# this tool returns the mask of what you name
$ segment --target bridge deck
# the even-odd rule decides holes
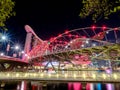
[[[77,81],[82,82],[120,82],[120,74],[119,72],[115,72],[111,74],[108,74],[104,72],[102,73],[95,72],[97,71],[91,72],[92,71],[88,72],[84,71],[84,72],[79,71],[79,72],[72,73],[68,72],[61,73],[57,74],[59,73],[54,73],[50,74],[49,72],[49,74],[44,72],[45,73],[41,72],[0,72],[0,80],[26,80],[39,81],[43,81],[47,82],[52,81],[59,82],[57,81],[62,82],[69,82],[67,81],[73,82]]]

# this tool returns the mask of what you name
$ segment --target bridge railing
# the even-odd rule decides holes
[[[114,72],[110,74],[105,73],[105,72],[87,71],[77,71],[73,73],[71,72],[55,73],[38,72],[0,72],[0,80],[30,80],[45,81],[52,81],[50,80],[55,81],[89,81],[93,82],[91,81],[96,82],[94,81],[103,82],[120,82],[120,73],[118,72]]]

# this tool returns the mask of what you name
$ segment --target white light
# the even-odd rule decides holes
[[[73,43],[73,41],[69,42],[72,43]]]
[[[109,31],[105,32],[108,34],[109,34]]]
[[[65,48],[68,48],[68,46],[65,46]]]
[[[92,46],[96,46],[95,42],[93,45],[92,43]]]
[[[86,41],[87,45],[89,42],[87,39]]]
[[[18,50],[19,48],[19,46],[15,46],[15,49]]]
[[[20,52],[23,54],[24,54],[24,51]]]
[[[28,56],[26,53],[25,56]]]
[[[82,47],[84,47],[83,43],[81,46]]]
[[[0,56],[4,56],[4,53],[1,53]]]
[[[2,40],[6,40],[6,36],[2,36]]]

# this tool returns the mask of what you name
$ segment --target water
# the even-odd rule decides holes
[[[52,83],[52,82],[47,83],[43,83],[34,81],[29,82],[24,81],[20,82],[1,82],[1,86],[0,90],[120,90],[120,83],[90,83],[86,82],[88,83],[84,82],[83,83],[77,82],[61,83],[58,82],[54,83],[56,82]]]

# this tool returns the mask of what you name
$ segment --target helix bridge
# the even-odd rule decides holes
[[[5,60],[0,59],[0,64],[3,69],[0,69],[1,70],[0,79],[6,79],[4,78],[11,79],[15,79],[22,80],[20,79],[30,80],[51,81],[79,81],[104,82],[120,82],[119,75],[120,77],[119,71],[120,73],[120,29],[119,27],[115,28],[101,27],[94,27],[96,26],[81,28],[70,30],[66,30],[65,32],[54,37],[52,37],[48,40],[43,40],[38,37],[30,26],[26,25],[25,28],[27,35],[26,39],[25,48],[26,56],[23,56],[23,59],[14,61],[15,60],[6,60],[6,62],[2,62]]]

